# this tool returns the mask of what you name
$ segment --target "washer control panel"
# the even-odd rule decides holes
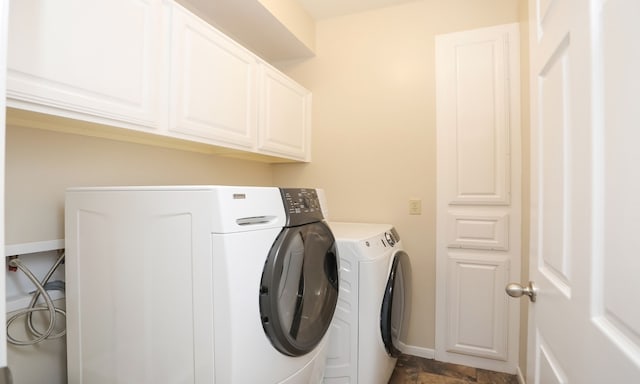
[[[279,188],[282,196],[285,212],[287,216],[287,226],[294,226],[306,224],[323,220],[323,217],[320,202],[315,189],[305,188]]]

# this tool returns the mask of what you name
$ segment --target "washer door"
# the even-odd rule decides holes
[[[381,314],[381,332],[383,343],[388,354],[392,357],[398,357],[401,353],[399,346],[399,339],[404,336],[407,330],[406,323],[409,317],[410,291],[411,286],[410,263],[407,253],[403,251],[399,251],[394,256],[382,303]]]
[[[338,295],[338,264],[334,237],[327,225],[323,221],[300,226],[284,228],[275,241],[266,261],[261,281],[259,302],[262,324],[266,334],[275,348],[285,355],[300,356],[312,351],[321,341],[330,325],[336,307]]]

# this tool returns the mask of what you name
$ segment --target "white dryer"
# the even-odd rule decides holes
[[[69,189],[66,196],[66,251],[68,376],[70,383],[136,383],[305,384],[321,382],[326,359],[327,333],[335,308],[338,292],[338,272],[334,237],[322,217],[315,190],[217,186],[186,186],[182,187],[128,187]]]
[[[324,380],[325,384],[349,383],[354,384],[386,384],[391,376],[397,359],[400,354],[400,340],[404,338],[408,327],[411,279],[411,269],[408,255],[403,249],[399,235],[393,226],[388,224],[351,223],[330,222],[329,225],[335,237],[340,261],[340,288],[337,309],[331,326],[329,348]]]

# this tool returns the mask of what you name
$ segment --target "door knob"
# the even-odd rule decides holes
[[[536,295],[537,289],[531,280],[528,285],[524,288],[521,284],[515,283],[510,283],[506,286],[505,290],[508,295],[512,297],[517,298],[521,297],[524,295],[528,296],[531,302],[536,302]]]

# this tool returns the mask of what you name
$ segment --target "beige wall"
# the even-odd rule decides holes
[[[5,220],[6,244],[51,240],[64,238],[64,192],[67,187],[78,186],[128,185],[219,184],[240,185],[273,185],[272,170],[270,164],[222,158],[211,155],[169,149],[36,129],[8,126],[6,137],[6,178],[5,183],[6,215]]]
[[[313,52],[315,48],[315,22],[306,12],[297,0],[257,0],[270,12],[299,40]]]
[[[407,343],[413,346],[431,349],[435,347],[435,172],[436,166],[435,123],[434,35],[519,21],[519,0],[421,0],[393,7],[322,21],[316,25],[316,57],[300,63],[281,64],[279,68],[313,91],[313,158],[310,164],[275,165],[274,182],[280,185],[306,185],[323,187],[326,192],[331,218],[336,221],[389,222],[396,226],[411,257],[414,279],[411,323]],[[423,211],[421,216],[408,215],[408,199],[421,199]]]

